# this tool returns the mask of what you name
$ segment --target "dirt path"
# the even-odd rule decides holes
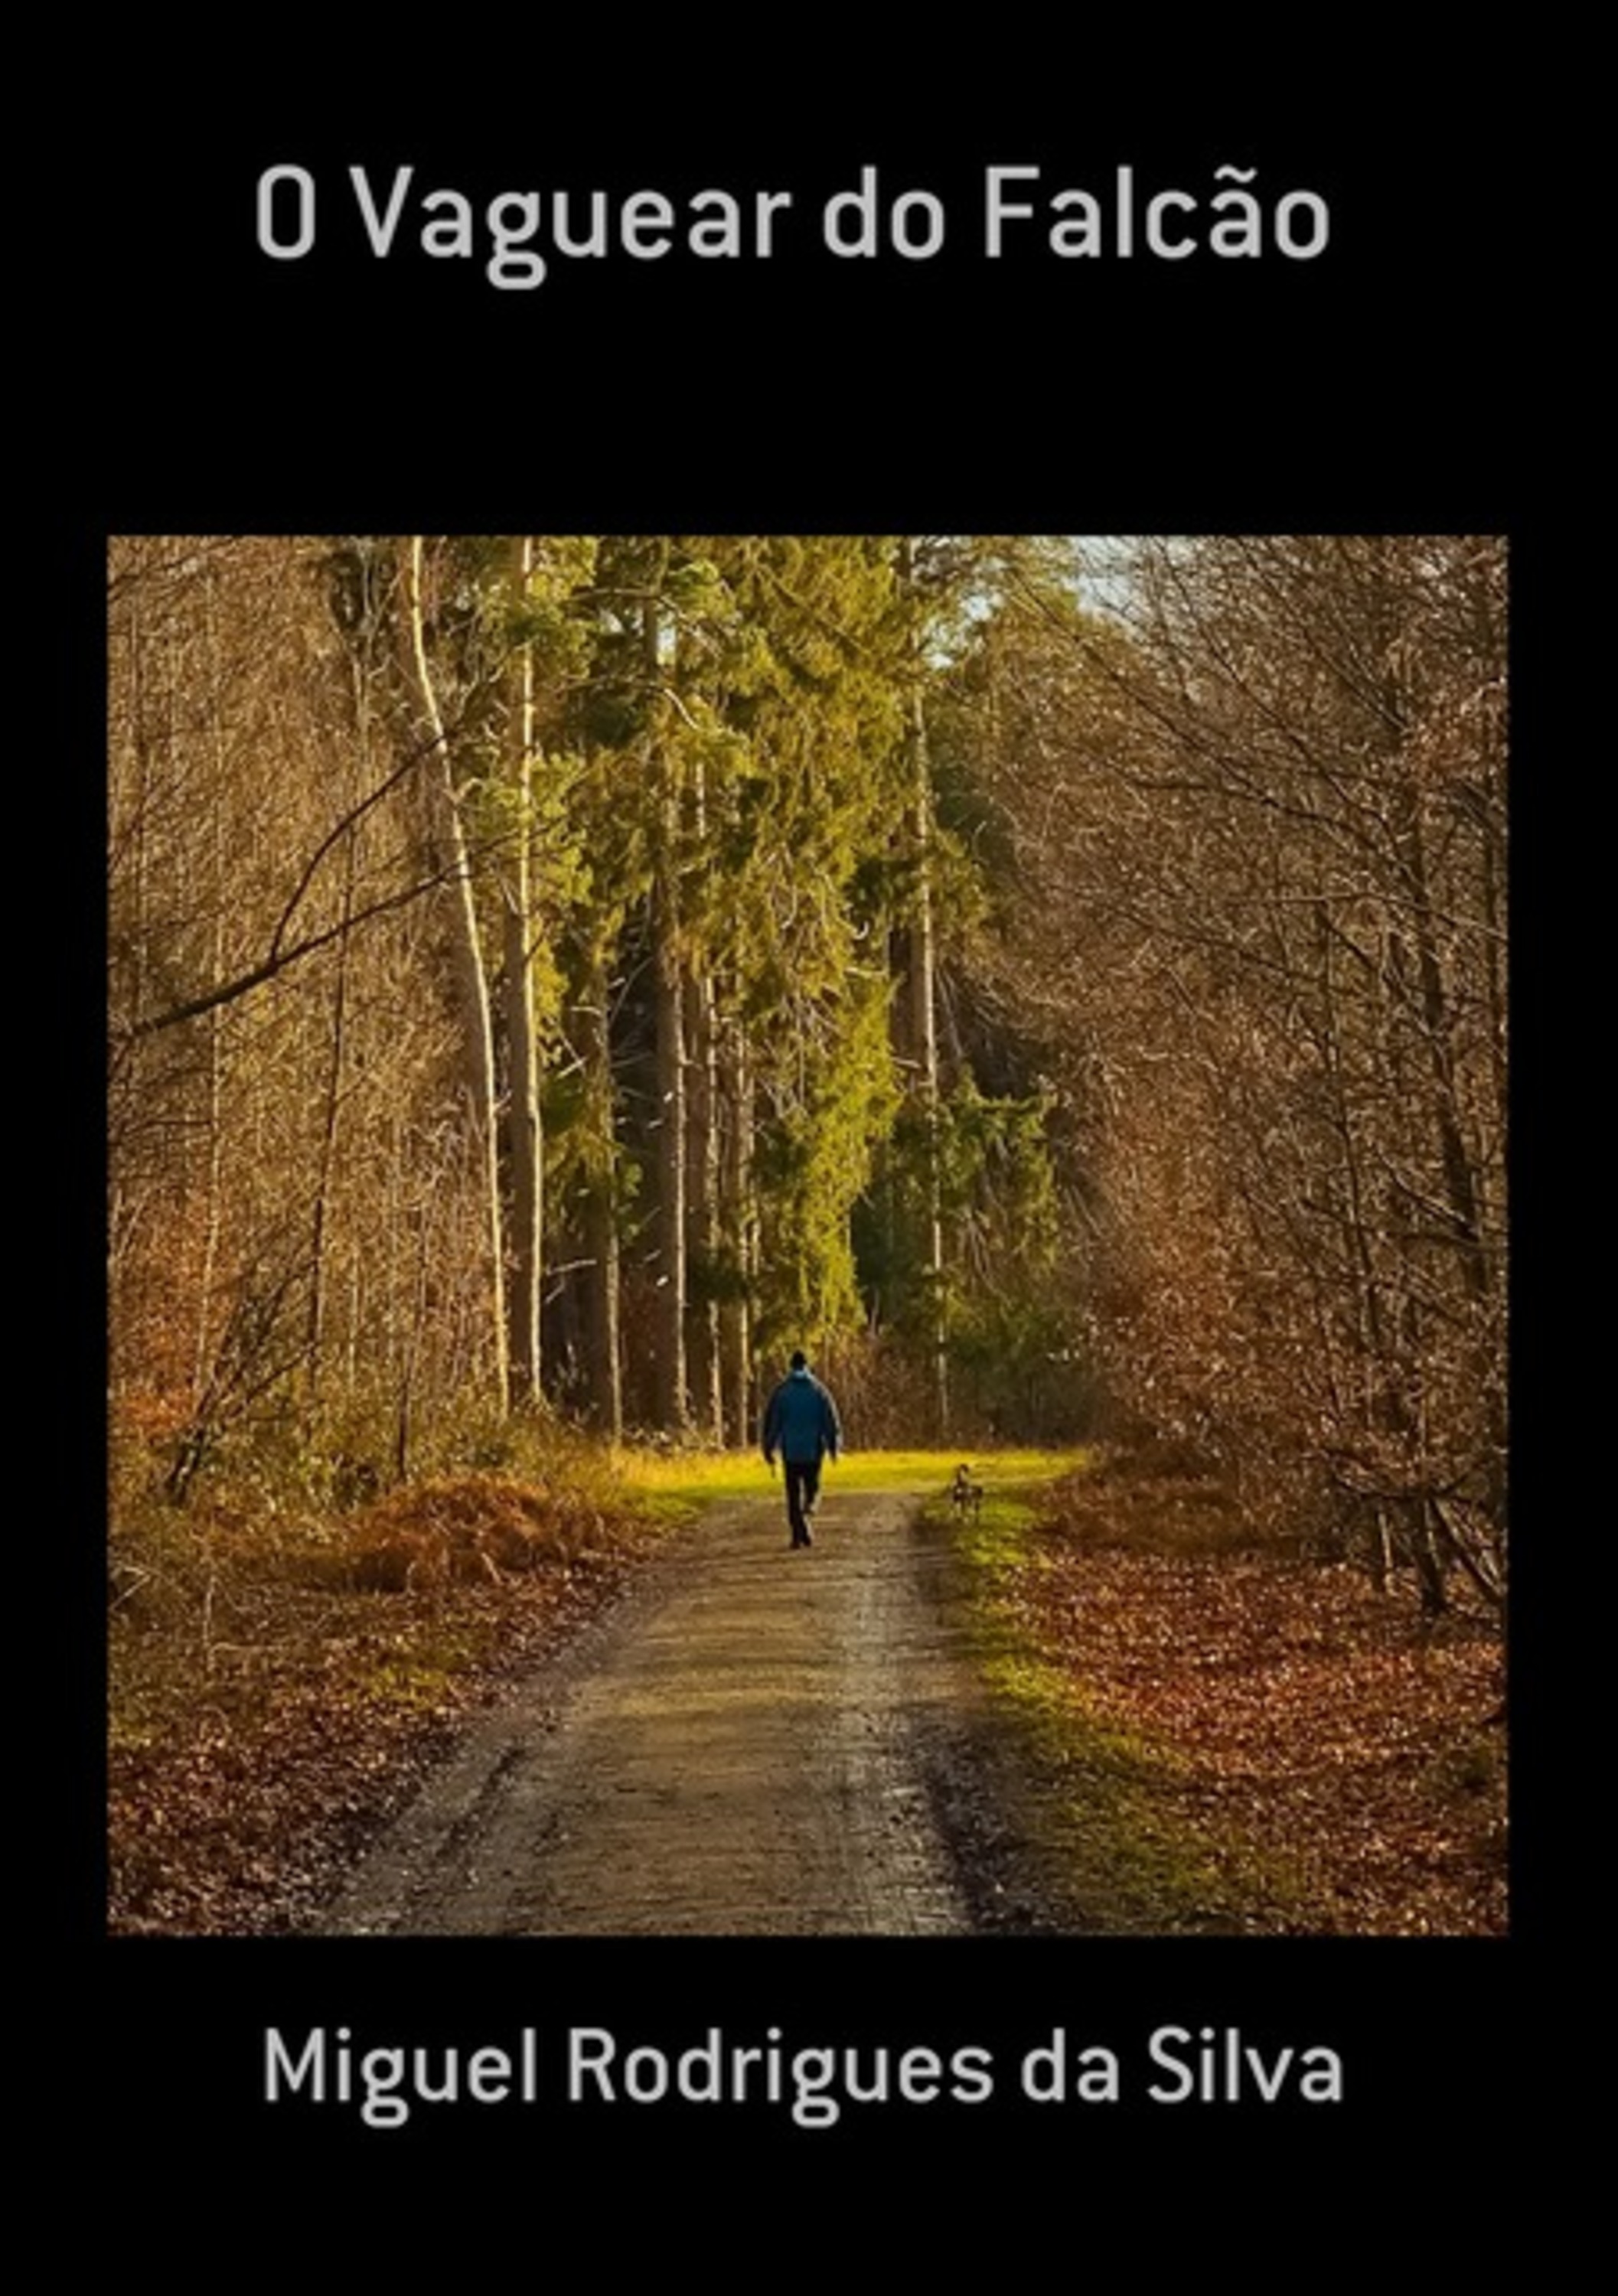
[[[729,1504],[710,1512],[626,1607],[556,1666],[540,1668],[500,1710],[485,1718],[366,1859],[319,1926],[333,1931],[480,1934],[908,1934],[961,1931],[973,1924],[928,1790],[966,1696],[965,1669],[928,1590],[930,1549],[911,1496],[837,1493],[824,1494],[812,1552],[789,1552],[780,1502]]]

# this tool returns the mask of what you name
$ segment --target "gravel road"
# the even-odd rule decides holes
[[[317,1926],[329,1932],[431,1934],[784,1935],[953,1933],[974,1927],[968,1892],[948,1840],[940,1783],[959,1771],[961,1718],[973,1703],[965,1666],[930,1589],[941,1535],[917,1525],[916,1495],[837,1493],[833,1471],[808,1553],[791,1552],[780,1501],[722,1504],[706,1513],[615,1612],[473,1726],[455,1753],[367,1857]]]

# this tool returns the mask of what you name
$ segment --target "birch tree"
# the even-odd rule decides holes
[[[408,537],[402,552],[403,600],[400,640],[404,668],[418,717],[435,759],[431,818],[434,864],[444,878],[451,976],[461,1030],[461,1068],[470,1165],[476,1174],[483,1207],[483,1266],[488,1295],[492,1392],[501,1412],[510,1407],[510,1356],[505,1294],[505,1250],[498,1148],[498,1108],[491,998],[480,940],[472,859],[453,749],[440,707],[428,652],[424,603],[424,537]]]

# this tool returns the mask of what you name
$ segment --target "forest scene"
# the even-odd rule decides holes
[[[109,1922],[119,1931],[271,1931],[327,1927],[1022,1929],[1128,1933],[1502,1933],[1507,1927],[1507,560],[1498,537],[571,536],[115,537],[108,552]],[[522,1702],[635,1664],[634,1620],[664,1599],[655,1792],[621,1750],[591,1754],[627,1813],[577,1875],[512,1831],[510,1901],[430,1896],[422,1865],[344,1902],[341,1881],[496,1722],[523,1747]],[[824,1783],[829,1847],[784,1845],[792,1886],[756,1901],[720,1863],[727,1830],[759,1860],[768,1727],[742,1759],[696,1729],[697,1672],[775,1652],[747,1695],[804,1666],[842,1671],[780,1693],[781,1755]],[[760,1418],[799,1349],[838,1414],[813,1556],[789,1564]],[[903,1874],[857,1873],[873,1775],[916,1807]],[[670,1897],[663,1833],[713,1819],[712,1880]]]

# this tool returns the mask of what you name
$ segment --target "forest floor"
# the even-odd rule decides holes
[[[809,1554],[789,1552],[780,1500],[758,1467],[715,1465],[702,1511],[669,1521],[600,1509],[521,1572],[495,1566],[488,1525],[522,1514],[513,1488],[487,1477],[383,1503],[359,1552],[385,1566],[360,1586],[286,1539],[244,1570],[253,1539],[216,1529],[205,1569],[193,1534],[186,1600],[133,1583],[113,1610],[109,1903],[115,1931],[724,1933],[1499,1931],[1506,1925],[1505,1776],[1498,1645],[1482,1621],[1459,1617],[1423,1630],[1411,1603],[1343,1568],[1235,1548],[1210,1535],[1206,1496],[1158,1480],[1081,1473],[1059,1485],[990,1463],[981,1513],[963,1521],[940,1498],[945,1464],[912,1458],[832,1470]],[[423,1538],[423,1519],[482,1566],[465,1574]]]
[[[1002,1759],[1010,1807],[1022,1809],[1067,1926],[1080,1931],[1283,1934],[1504,1935],[1509,1922],[1506,1664],[1499,1620],[1464,1599],[1439,1618],[1425,1618],[1409,1583],[1376,1587],[1365,1570],[1255,1536],[1216,1480],[1156,1470],[1137,1460],[1094,1464],[1039,1495],[1034,1511],[990,1505],[957,1542],[957,1565],[975,1585],[976,1656],[1017,1752]]]

